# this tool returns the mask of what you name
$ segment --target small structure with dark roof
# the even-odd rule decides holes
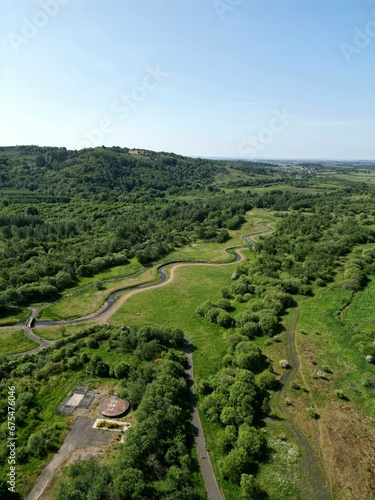
[[[126,413],[130,405],[128,401],[119,398],[114,396],[105,399],[100,405],[99,409],[102,415],[108,417],[119,417]]]

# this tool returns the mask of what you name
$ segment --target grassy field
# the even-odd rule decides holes
[[[207,377],[220,367],[221,360],[225,352],[225,348],[222,334],[224,330],[217,325],[209,323],[205,319],[198,316],[196,309],[206,300],[219,300],[221,296],[220,290],[229,285],[231,275],[237,264],[230,264],[222,267],[198,266],[188,266],[177,269],[175,281],[161,288],[146,290],[129,298],[123,305],[111,318],[111,323],[130,325],[153,325],[168,326],[180,328],[189,336],[196,349],[194,353],[194,366],[196,378]]]
[[[374,307],[375,299],[375,277],[372,277],[365,289],[356,293],[353,298],[351,305],[345,310],[343,314],[345,321],[352,330],[358,330],[365,333],[370,332],[375,332],[375,311]]]
[[[9,329],[2,329],[0,332],[0,355],[6,355],[19,353],[30,350],[36,348],[39,344],[30,339],[26,337],[23,330]]]
[[[68,325],[44,326],[40,326],[37,328],[33,329],[33,331],[37,336],[47,340],[54,341],[66,337],[75,333],[83,329],[93,325],[93,323],[87,322],[83,323]]]
[[[129,263],[127,264],[113,267],[106,270],[93,276],[89,277],[81,277],[75,285],[69,289],[65,290],[64,293],[71,291],[79,287],[95,283],[101,281],[112,279],[116,279],[129,276],[133,274],[142,268],[138,261],[134,258],[129,261]]]
[[[224,185],[230,183],[230,182],[247,181],[253,180],[254,177],[263,177],[261,176],[252,174],[251,178],[247,173],[226,166],[225,171],[224,171],[217,174],[214,181],[218,184]]]
[[[236,247],[247,246],[247,244],[241,237],[262,231],[261,227],[254,225],[256,220],[262,220],[266,223],[276,220],[271,216],[264,216],[264,212],[260,211],[251,211],[246,217],[246,221],[239,230],[229,230],[230,240],[224,243],[209,243],[200,241],[176,250],[167,256],[164,260],[165,262],[182,261],[199,261],[221,263],[231,262],[234,261],[234,256],[228,253],[227,249],[231,247]]]
[[[1,315],[0,320],[0,326],[13,325],[11,324],[20,323],[26,321],[28,317],[29,317],[31,313],[30,310],[17,308],[16,307],[11,309],[6,313]]]
[[[292,186],[285,184],[276,184],[278,185],[263,187],[258,187],[252,188],[252,191],[260,193],[264,192],[268,192],[278,190],[285,192],[297,192],[307,194],[317,194],[322,192],[322,188],[312,188]]]
[[[370,374],[375,378],[375,366],[366,362],[365,357],[358,349],[352,334],[342,325],[338,313],[350,299],[351,293],[336,286],[330,286],[315,297],[301,304],[296,339],[300,359],[303,382],[309,391],[309,398],[320,417],[315,422],[315,430],[311,422],[306,426],[309,430],[311,442],[321,442],[326,467],[332,482],[333,498],[351,498],[351,491],[356,491],[357,498],[368,498],[369,492],[368,458],[373,452],[374,441],[373,436],[373,423],[371,419],[375,413],[375,402],[372,396],[373,390],[364,387],[364,378]],[[310,421],[306,411],[296,398],[296,391],[291,390],[289,395],[293,403],[292,410],[299,425]],[[325,373],[325,379],[315,377],[319,370]],[[342,391],[343,397],[339,398],[336,391]]]
[[[360,172],[356,171],[358,172],[353,172],[345,174],[346,173],[330,173],[333,177],[338,179],[345,180],[361,182],[365,182],[371,184],[375,183],[375,172],[372,171],[371,173],[364,172]]]
[[[375,410],[375,402],[369,397],[369,391],[364,390],[362,382],[365,373],[375,373],[375,366],[371,365],[365,361],[365,357],[358,349],[351,333],[345,329],[339,319],[338,313],[351,298],[351,293],[340,288],[329,287],[321,292],[317,297],[302,304],[300,312],[299,329],[307,331],[308,335],[298,335],[297,342],[303,345],[308,339],[315,347],[315,356],[313,360],[316,364],[317,370],[323,366],[329,365],[333,372],[330,378],[333,393],[335,387],[344,389],[352,401],[358,403],[370,416]],[[324,401],[322,393],[320,397]]]
[[[38,318],[45,320],[51,320],[70,319],[79,317],[93,313],[100,309],[100,308],[111,293],[120,289],[134,286],[152,281],[156,279],[156,268],[151,268],[146,270],[141,274],[135,277],[130,277],[117,281],[104,284],[104,289],[99,291],[96,286],[92,286],[83,290],[80,290],[73,294],[63,298],[44,309],[40,311]]]
[[[247,246],[242,238],[243,236],[256,233],[263,230],[255,222],[262,220],[266,223],[271,223],[275,221],[275,217],[267,214],[261,210],[250,212],[246,217],[246,221],[239,230],[233,231],[229,231],[231,239],[223,244],[216,243],[198,242],[191,245],[183,247],[171,253],[162,261],[135,277],[126,278],[112,282],[108,282],[104,284],[104,290],[98,291],[95,285],[83,290],[79,290],[72,295],[67,296],[57,301],[50,306],[42,310],[38,315],[39,319],[48,320],[73,319],[96,312],[103,304],[111,292],[145,283],[154,281],[156,278],[156,269],[162,262],[185,261],[199,262],[198,261],[222,263],[234,261],[234,255],[229,254],[226,249],[230,247],[234,247]],[[249,251],[247,255],[253,258],[253,253]],[[96,281],[98,281],[100,275],[96,275]]]
[[[236,264],[215,268],[192,266],[178,269],[175,282],[163,288],[143,292],[128,299],[117,313],[111,318],[111,322],[118,324],[137,325],[149,324],[170,326],[182,328],[191,339],[195,348],[194,357],[194,373],[197,380],[208,377],[222,367],[221,361],[226,349],[224,337],[225,330],[196,315],[196,308],[206,300],[214,301],[220,299],[220,290],[230,284],[230,276]],[[273,444],[272,451],[272,459],[260,470],[260,485],[275,494],[270,498],[301,498],[298,493],[302,483],[297,448],[286,426],[280,421],[276,426],[272,425],[267,431]],[[238,499],[239,489],[221,479],[217,466],[218,451],[216,449],[217,425],[209,422],[201,411],[201,418],[216,474],[220,479],[220,484],[224,489],[227,500]],[[285,358],[285,347],[283,343],[270,343],[270,338],[260,338],[256,341],[273,361],[277,371],[279,359]],[[292,472],[287,481],[283,476],[283,467],[288,467]],[[236,304],[234,315],[244,309],[244,304]],[[281,490],[286,496],[278,496]]]

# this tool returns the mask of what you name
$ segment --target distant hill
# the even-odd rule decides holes
[[[111,199],[136,190],[155,190],[161,192],[172,189],[176,194],[180,190],[201,189],[213,183],[216,174],[223,168],[209,160],[188,158],[170,153],[159,153],[143,150],[132,150],[120,147],[87,149],[79,151],[70,151],[65,148],[26,146],[0,147],[0,189],[31,192],[38,196],[77,197],[90,197],[94,195],[111,196]]]

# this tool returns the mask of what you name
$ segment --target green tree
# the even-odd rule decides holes
[[[243,474],[242,473],[240,482],[241,490],[241,498],[245,500],[254,500],[257,498],[258,492],[258,488],[254,476],[250,474]]]
[[[221,470],[224,478],[236,484],[240,484],[241,475],[247,472],[249,466],[249,462],[247,453],[245,449],[236,447],[232,450],[229,453],[221,462]]]

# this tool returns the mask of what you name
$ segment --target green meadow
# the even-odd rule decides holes
[[[111,293],[118,290],[154,281],[156,278],[156,270],[153,268],[149,268],[139,275],[134,277],[129,277],[116,281],[103,284],[103,289],[99,290],[95,285],[76,292],[62,298],[39,312],[38,318],[44,320],[52,320],[71,319],[76,318],[96,312],[100,308]]]
[[[29,317],[31,313],[30,310],[25,309],[21,309],[15,307],[10,309],[5,313],[3,313],[0,319],[0,326],[13,325],[11,324],[20,323],[26,321],[28,317]]]
[[[18,330],[8,328],[10,329],[0,329],[0,355],[6,355],[20,353],[36,348],[39,344],[25,336],[23,329]]]
[[[168,326],[182,329],[191,340],[195,348],[194,355],[194,362],[195,374],[198,379],[208,376],[218,368],[225,353],[225,347],[222,334],[224,330],[218,326],[208,322],[196,313],[197,307],[207,300],[215,301],[221,298],[220,290],[229,285],[231,275],[236,267],[236,263],[218,267],[191,265],[175,269],[175,281],[159,288],[145,290],[130,297],[123,305],[111,318],[111,323],[132,326],[148,325],[161,326]]]
[[[115,266],[106,270],[89,277],[81,277],[76,284],[72,287],[66,290],[65,292],[69,292],[74,290],[79,287],[97,283],[99,281],[111,280],[115,280],[130,276],[140,270],[142,267],[137,260],[134,258],[124,265]]]
[[[104,277],[103,273],[95,276],[95,282],[102,281],[103,290],[99,290],[95,284],[82,290],[73,291],[73,294],[64,297],[41,311],[38,316],[40,320],[56,320],[76,318],[96,312],[112,292],[153,281],[157,279],[156,268],[163,263],[180,261],[226,263],[235,261],[235,254],[226,250],[233,247],[249,246],[249,250],[245,250],[247,257],[254,258],[254,254],[250,250],[250,245],[243,240],[243,236],[261,232],[265,229],[254,222],[262,220],[263,224],[271,224],[277,219],[270,214],[265,215],[263,211],[252,211],[246,215],[246,221],[239,230],[228,231],[231,239],[223,243],[210,243],[199,241],[175,250],[154,266],[147,269],[139,275],[134,277],[126,277],[115,281],[103,282]],[[136,269],[135,262],[123,267],[130,271],[129,265],[133,273]]]
[[[328,366],[332,372],[330,379],[332,383],[327,387],[327,391],[318,390],[314,396],[318,406],[323,405],[331,399],[336,389],[340,389],[368,415],[375,414],[375,401],[369,397],[370,390],[364,388],[363,381],[366,374],[372,373],[375,377],[375,366],[366,362],[364,354],[360,352],[356,341],[352,333],[343,326],[339,318],[339,313],[350,300],[352,293],[337,286],[331,286],[321,291],[316,297],[301,303],[300,310],[298,328],[300,332],[305,331],[307,335],[299,333],[297,337],[297,344],[303,344],[305,338],[315,346],[316,355],[314,359],[317,369]],[[311,380],[311,375],[306,366],[301,366]]]
[[[375,302],[375,277],[371,277],[371,279],[365,288],[366,289],[360,291],[355,294],[349,307],[345,310],[343,314],[345,321],[350,328],[355,331],[361,331],[365,333],[370,332],[375,332],[375,310],[374,306]]]

